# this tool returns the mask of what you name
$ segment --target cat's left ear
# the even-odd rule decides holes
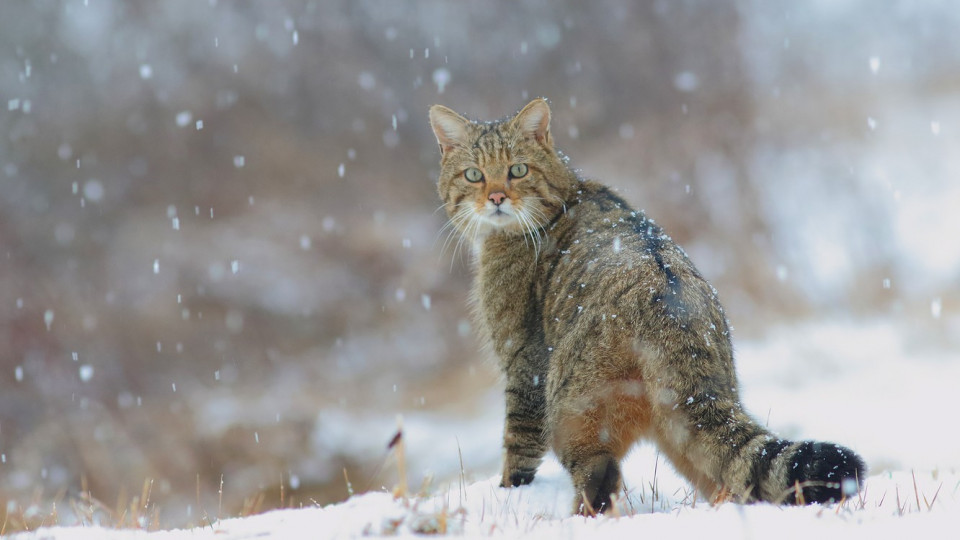
[[[429,117],[431,125],[438,142],[442,154],[457,146],[462,146],[466,144],[467,127],[469,121],[450,109],[441,105],[433,105],[429,111]]]
[[[551,112],[546,100],[541,97],[532,101],[523,108],[516,116],[513,121],[517,123],[525,137],[535,140],[548,146],[552,146],[552,142],[549,129],[549,125],[551,116]]]

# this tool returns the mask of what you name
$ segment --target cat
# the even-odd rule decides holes
[[[675,467],[705,497],[792,504],[837,501],[858,492],[866,464],[855,452],[836,444],[811,441],[792,442],[776,436],[746,413],[739,398],[729,326],[715,290],[701,275],[682,250],[652,221],[602,184],[580,178],[554,146],[550,130],[551,111],[545,99],[535,99],[514,116],[495,122],[475,122],[437,104],[428,113],[441,153],[438,189],[452,228],[473,245],[475,275],[471,298],[483,341],[492,347],[505,377],[506,412],[501,487],[530,484],[549,446],[572,477],[575,493],[573,512],[590,516],[610,509],[614,495],[622,488],[620,461],[637,440],[652,440]]]

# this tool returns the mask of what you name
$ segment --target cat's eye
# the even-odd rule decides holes
[[[479,182],[483,179],[483,175],[481,171],[477,168],[471,167],[464,172],[464,176],[469,182],[474,183]]]
[[[522,163],[518,163],[511,166],[510,171],[510,175],[512,179],[521,178],[527,175],[528,171],[527,165]]]

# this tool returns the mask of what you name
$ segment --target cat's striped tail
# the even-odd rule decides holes
[[[780,504],[802,504],[836,502],[857,495],[867,467],[861,457],[850,449],[832,443],[812,441],[794,442],[772,438],[761,444],[743,449],[744,453],[753,454],[744,456],[750,463],[745,496],[746,501],[762,501]]]

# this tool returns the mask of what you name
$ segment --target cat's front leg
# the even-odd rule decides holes
[[[504,448],[505,452],[501,487],[517,486],[531,483],[546,451],[544,377],[525,366],[514,366],[506,372],[506,409],[504,435]]]

